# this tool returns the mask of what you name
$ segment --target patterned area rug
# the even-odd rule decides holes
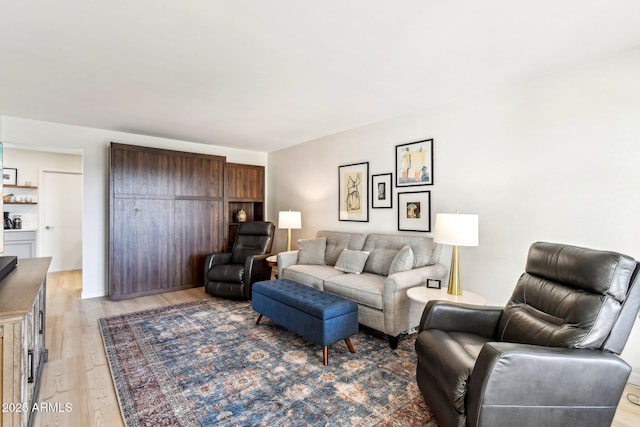
[[[248,303],[211,298],[199,301],[100,319],[99,324],[123,417],[127,426],[200,426],[222,425],[245,426],[438,426],[424,403],[415,380],[416,360],[413,337],[403,338],[396,351],[391,350],[386,339],[362,331],[351,339],[357,353],[351,354],[343,341],[330,346],[328,367],[322,366],[322,348],[303,339],[265,318],[256,326],[257,315]]]

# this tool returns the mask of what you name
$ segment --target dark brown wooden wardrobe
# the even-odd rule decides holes
[[[109,240],[109,296],[113,299],[122,299],[203,285],[203,263],[206,254],[220,252],[224,249],[227,229],[225,190],[225,157],[111,143],[110,157],[110,217]]]

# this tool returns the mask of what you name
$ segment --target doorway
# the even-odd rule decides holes
[[[41,198],[42,204],[39,224],[41,240],[40,256],[52,256],[52,261],[49,271],[54,272],[76,270],[82,270],[82,174],[75,172],[54,171],[44,170],[42,174],[42,193]]]

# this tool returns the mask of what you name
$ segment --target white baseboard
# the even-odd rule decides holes
[[[627,382],[638,387],[640,387],[640,371],[638,370],[633,370]]]

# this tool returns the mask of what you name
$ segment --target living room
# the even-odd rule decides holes
[[[5,107],[0,111],[0,140],[17,148],[83,151],[83,242],[82,299],[105,297],[107,286],[108,146],[110,141],[226,156],[228,161],[266,166],[266,218],[276,223],[279,211],[289,209],[302,211],[303,229],[294,231],[294,239],[311,237],[320,229],[398,233],[397,188],[393,188],[393,209],[370,209],[368,222],[345,222],[338,219],[338,167],[344,165],[369,161],[369,174],[394,173],[396,145],[433,138],[434,142],[434,184],[419,189],[431,192],[431,214],[460,211],[480,215],[480,246],[461,249],[464,289],[483,295],[490,305],[505,305],[522,270],[529,244],[542,240],[617,251],[639,259],[640,247],[635,238],[640,230],[634,214],[639,203],[635,194],[640,179],[634,169],[640,154],[640,123],[637,119],[640,112],[640,51],[637,38],[633,44],[619,44],[571,61],[557,61],[553,69],[540,74],[531,68],[529,80],[488,82],[482,87],[467,89],[465,80],[460,80],[460,93],[451,94],[449,101],[371,122],[364,122],[269,151],[225,146],[223,138],[215,145],[126,131],[63,123],[44,117],[28,117]],[[622,356],[634,369],[629,381],[640,386],[640,327],[636,323]],[[274,252],[285,248],[286,233],[277,231]],[[441,260],[447,266],[451,250],[444,249]],[[535,46],[551,46],[555,40],[548,40]],[[572,45],[577,50],[583,45],[578,38]]]

